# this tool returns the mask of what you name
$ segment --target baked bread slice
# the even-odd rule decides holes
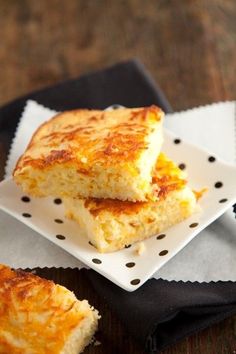
[[[58,115],[42,125],[33,136],[31,141],[25,152],[18,162],[13,175],[17,184],[21,185],[24,191],[31,195],[38,196],[54,196],[110,198],[123,200],[142,201],[152,197],[152,190],[151,186],[152,172],[163,141],[162,130],[163,112],[156,106],[129,109],[125,108],[110,111],[88,110],[77,110],[65,112]]]
[[[0,353],[9,354],[79,354],[91,340],[94,333],[96,331],[99,317],[97,311],[90,307],[86,300],[81,301],[77,300],[74,294],[66,288],[27,272],[11,270],[8,266],[0,264]]]
[[[162,153],[158,157],[153,178],[153,184],[160,186],[156,189],[157,201],[140,202],[133,203],[133,202],[108,199],[81,199],[65,198],[64,202],[67,217],[76,220],[85,231],[90,242],[101,252],[109,252],[121,249],[137,241],[141,241],[162,231],[190,216],[194,212],[196,205],[196,197],[192,190],[187,186],[186,175],[169,159]]]

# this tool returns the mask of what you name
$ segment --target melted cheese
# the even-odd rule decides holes
[[[66,343],[75,329],[83,326],[83,322],[93,312],[85,300],[81,302],[76,299],[75,295],[64,287],[59,285],[55,285],[52,281],[46,280],[32,274],[21,271],[14,271],[4,265],[0,265],[0,353],[9,354],[57,354],[62,353]]]
[[[109,198],[125,200],[145,200],[153,194],[150,186],[153,168],[163,140],[162,129],[163,112],[155,106],[145,108],[121,109],[110,111],[78,110],[62,113],[44,124],[36,131],[27,149],[18,162],[14,172],[15,181],[22,186],[25,192],[38,196],[57,195],[75,197],[79,196],[84,197]]]

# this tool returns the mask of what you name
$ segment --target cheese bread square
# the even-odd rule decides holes
[[[153,169],[163,141],[162,125],[163,117],[163,112],[156,106],[141,108],[121,108],[116,110],[104,111],[83,109],[65,112],[56,116],[42,125],[33,136],[31,141],[24,154],[19,160],[13,173],[16,183],[22,186],[23,190],[27,193],[34,196],[61,196],[87,198],[105,198],[135,201],[146,201],[154,195],[151,182]]]
[[[30,273],[21,271],[15,271],[5,265],[0,264],[0,353],[9,354],[79,354],[91,340],[93,335],[96,331],[99,317],[98,312],[91,307],[86,300],[79,301],[72,292],[64,287]]]
[[[194,212],[196,205],[196,198],[194,193],[187,185],[186,174],[177,167],[171,160],[161,153],[157,161],[153,178],[153,184],[160,186],[156,190],[157,201],[137,202],[122,201],[109,199],[96,199],[92,198],[88,199],[65,198],[64,202],[67,217],[73,219],[79,223],[81,227],[86,233],[90,242],[97,248],[99,252],[109,252],[121,249],[126,246],[142,240],[161,232],[166,229],[190,216]]]

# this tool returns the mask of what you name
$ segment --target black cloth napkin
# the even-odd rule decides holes
[[[141,287],[132,293],[128,293],[92,270],[88,270],[88,275],[95,289],[112,308],[117,314],[128,330],[137,340],[143,347],[147,353],[157,353],[163,349],[175,343],[181,339],[196,332],[235,314],[236,314],[236,282],[214,282],[208,283],[167,281],[160,279],[150,279]]]
[[[232,282],[202,283],[179,282],[151,279],[139,289],[132,293],[124,291],[92,270],[84,270],[88,275],[96,291],[116,312],[123,322],[127,329],[140,343],[148,353],[155,353],[179,340],[184,337],[193,333],[236,313],[236,283]],[[129,107],[145,106],[155,104],[159,106],[166,112],[173,112],[163,93],[153,80],[142,64],[137,60],[133,60],[121,63],[102,71],[83,76],[78,79],[68,81],[47,89],[41,90],[16,100],[0,109],[0,141],[8,149],[17,124],[27,99],[32,99],[50,108],[60,111],[67,109],[82,108],[105,108],[110,105],[119,104]]]
[[[0,110],[0,140],[5,147],[9,147],[15,131],[17,123],[21,115],[27,99],[35,100],[39,103],[58,111],[62,111],[66,109],[86,108],[99,109],[103,109],[114,104],[120,104],[128,107],[147,106],[155,103],[162,108],[166,112],[172,112],[171,107],[160,89],[140,61],[136,60],[132,60],[119,64],[115,65],[105,70],[85,75],[77,79],[70,80],[56,85],[30,94],[20,98],[4,106]]]

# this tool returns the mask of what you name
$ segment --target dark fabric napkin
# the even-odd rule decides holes
[[[92,270],[80,270],[86,272],[95,290],[116,312],[128,330],[149,353],[155,353],[179,340],[184,337],[193,333],[236,313],[236,283],[232,282],[203,283],[177,282],[152,279],[133,293],[129,293],[121,289]],[[159,105],[166,112],[172,112],[171,107],[160,89],[153,80],[142,64],[137,60],[133,60],[121,63],[102,71],[83,76],[78,79],[68,81],[47,89],[41,90],[16,100],[0,109],[0,142],[8,149],[18,121],[27,99],[32,99],[50,108],[60,111],[67,109],[82,108],[97,108],[102,109],[113,104],[119,104],[129,107],[145,106],[153,104]]]
[[[77,79],[70,80],[56,85],[30,94],[20,98],[4,106],[0,110],[0,141],[7,147],[9,147],[15,131],[17,123],[21,115],[27,99],[35,100],[39,103],[44,105],[57,111],[62,111],[66,109],[86,108],[99,109],[103,109],[114,104],[119,104],[129,107],[146,106],[154,103],[162,107],[165,112],[171,112],[172,110],[164,95],[145,68],[138,60],[133,60],[127,62],[115,65],[105,70],[85,75]]]

